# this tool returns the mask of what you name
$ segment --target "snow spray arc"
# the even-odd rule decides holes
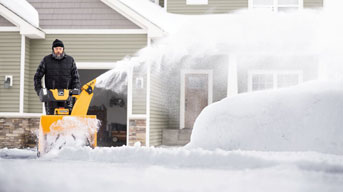
[[[339,74],[343,74],[343,67],[338,64],[343,61],[340,46],[343,42],[341,35],[343,31],[343,26],[333,21],[343,15],[334,3],[322,10],[303,10],[277,13],[269,12],[249,11],[243,10],[228,14],[175,17],[174,21],[183,23],[178,29],[159,40],[155,40],[151,46],[144,48],[137,53],[136,57],[126,58],[116,63],[115,68],[97,78],[97,88],[110,89],[118,93],[124,90],[123,87],[127,85],[126,73],[132,68],[139,68],[142,73],[146,73],[148,64],[152,72],[160,73],[167,81],[166,95],[172,95],[180,85],[172,80],[178,78],[179,69],[196,69],[213,68],[213,66],[223,66],[221,71],[227,71],[228,60],[222,59],[218,61],[218,55],[229,57],[235,55],[238,59],[237,63],[238,70],[244,68],[253,68],[257,66],[266,66],[273,70],[284,69],[293,62],[294,66],[306,65],[318,65],[319,70],[308,70],[309,78],[341,78]],[[173,17],[173,14],[165,13],[164,17]],[[227,81],[226,77],[217,81]]]

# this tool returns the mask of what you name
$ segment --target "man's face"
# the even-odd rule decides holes
[[[54,47],[53,50],[55,55],[57,56],[61,56],[64,50],[64,48],[62,47]]]

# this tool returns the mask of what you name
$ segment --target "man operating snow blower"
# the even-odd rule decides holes
[[[43,92],[41,80],[45,74],[45,87],[48,89],[71,89],[80,90],[80,83],[78,71],[74,59],[70,56],[64,53],[64,45],[62,41],[56,39],[52,45],[52,54],[45,56],[38,67],[34,77],[34,82],[35,90],[38,96],[42,96]],[[67,102],[47,101],[45,105],[46,114],[53,115],[55,108],[60,107],[64,107],[69,104]]]
[[[34,85],[41,102],[45,103],[46,115],[42,115],[40,119],[39,137],[38,150],[37,155],[39,156],[55,148],[59,149],[63,146],[72,143],[79,145],[85,145],[93,147],[97,147],[97,130],[99,126],[95,115],[87,115],[88,110],[93,94],[96,79],[93,80],[80,87],[80,83],[78,71],[74,59],[70,56],[65,54],[63,42],[57,39],[53,42],[52,49],[52,54],[45,56],[39,66],[34,77]],[[41,80],[45,75],[45,88],[43,88]]]

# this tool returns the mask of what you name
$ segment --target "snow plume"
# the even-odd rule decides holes
[[[172,28],[164,38],[154,39],[151,46],[144,48],[135,54],[135,57],[125,59],[116,63],[113,69],[98,78],[97,86],[116,91],[123,91],[122,87],[127,84],[127,72],[133,68],[141,68],[145,71],[149,65],[151,70],[161,75],[172,80],[168,82],[168,87],[174,87],[166,90],[170,96],[180,86],[178,83],[174,84],[172,79],[177,77],[176,70],[185,69],[204,69],[219,66],[225,72],[229,61],[224,59],[218,60],[218,56],[229,57],[233,56],[249,60],[245,62],[237,61],[238,68],[257,66],[263,66],[270,65],[273,70],[281,70],[291,63],[299,66],[306,65],[316,65],[319,70],[309,71],[309,76],[324,79],[342,79],[343,69],[341,64],[343,60],[341,47],[343,43],[341,35],[343,31],[343,25],[334,21],[343,16],[340,7],[335,6],[335,1],[326,9],[292,11],[279,13],[244,10],[226,14],[204,15],[181,15],[171,14],[164,11],[157,11],[160,14],[152,14],[158,9],[162,9],[155,5],[147,6],[140,6],[144,2],[140,0],[121,0],[133,8],[140,7],[139,14],[150,13],[146,16],[157,24],[164,23],[160,27],[171,24]],[[144,1],[146,5],[152,2]],[[228,79],[223,77],[223,83]]]
[[[79,147],[83,146],[92,145],[92,140],[93,142],[94,135],[98,130],[100,126],[100,120],[93,118],[86,118],[71,116],[66,116],[61,119],[55,122],[50,126],[50,132],[47,134],[45,143],[46,151],[53,151],[58,150],[66,146]]]

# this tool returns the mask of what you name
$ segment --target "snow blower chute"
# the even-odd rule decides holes
[[[57,89],[49,89],[51,90],[43,89],[41,91],[40,98],[41,102],[51,102],[51,101],[60,103],[64,107],[59,107],[54,109],[54,115],[41,115],[40,122],[38,148],[37,155],[39,156],[48,152],[52,148],[52,144],[48,142],[48,137],[54,136],[56,141],[61,137],[72,137],[75,141],[76,137],[74,130],[78,129],[79,132],[85,132],[84,135],[88,135],[85,138],[86,142],[84,143],[94,148],[97,146],[97,128],[94,122],[96,122],[96,115],[87,115],[88,109],[93,96],[93,92],[96,80],[96,78],[82,86],[81,90]],[[61,148],[65,144],[64,140],[62,144],[61,142],[58,147]]]

